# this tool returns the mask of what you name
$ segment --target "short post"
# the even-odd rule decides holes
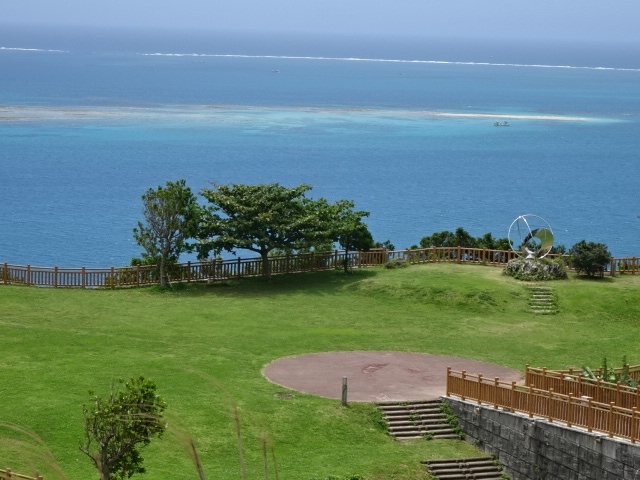
[[[450,382],[451,368],[449,365],[447,368],[446,387],[446,391],[445,396],[448,397],[450,396]]]
[[[82,288],[85,288],[86,286],[86,268],[83,266],[81,269],[81,284]]]
[[[478,377],[478,386],[477,403],[479,406],[482,402],[482,374],[479,374]]]
[[[553,421],[553,417],[552,410],[553,404],[552,400],[553,392],[553,388],[549,388],[548,393],[547,404],[547,408],[548,420],[551,424]]]
[[[462,401],[465,401],[466,383],[465,378],[466,380],[466,371],[464,370],[462,370],[461,375],[462,383],[461,381],[462,387],[462,395],[461,397]]]
[[[637,426],[637,407],[632,407],[631,424],[631,435],[630,433],[631,438],[630,439],[632,444],[635,444],[637,437],[638,433]]]
[[[347,406],[347,393],[348,389],[347,384],[347,377],[343,375],[342,380],[342,406]]]
[[[567,420],[567,426],[570,427],[572,426],[573,412],[573,402],[572,404],[573,398],[573,393],[569,393],[568,398]]]
[[[494,379],[494,409],[497,409],[498,407],[498,401],[499,383],[499,379],[500,378],[496,377]]]
[[[54,271],[53,284],[54,288],[57,288],[58,284],[58,266],[56,266],[54,267]]]
[[[613,409],[615,405],[615,402],[610,402],[609,407],[608,424],[608,437],[611,438],[613,437],[614,425],[614,411]]]

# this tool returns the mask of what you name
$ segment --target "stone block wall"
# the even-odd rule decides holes
[[[529,419],[527,414],[512,413],[502,410],[451,397],[443,399],[452,409],[469,441],[488,453],[493,455],[504,465],[507,472],[513,480],[640,480],[640,444],[614,438],[609,438],[604,434],[587,432],[577,428],[569,428],[560,423],[551,423],[544,419],[537,418]]]

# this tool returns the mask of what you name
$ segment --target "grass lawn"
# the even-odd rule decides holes
[[[203,285],[178,286],[173,292],[155,289],[81,290],[0,286],[0,466],[30,474],[37,468],[47,479],[87,480],[99,475],[77,446],[82,437],[82,404],[89,400],[88,389],[105,394],[114,379],[142,374],[156,381],[159,392],[168,403],[169,431],[143,451],[148,480],[198,479],[184,444],[194,438],[209,479],[241,479],[233,410],[239,411],[248,479],[264,479],[262,442],[273,445],[280,479],[292,480],[324,479],[330,475],[360,474],[369,479],[423,479],[419,460],[479,454],[471,445],[454,441],[395,442],[386,433],[373,406],[358,404],[342,407],[338,401],[296,393],[291,399],[276,395],[286,390],[266,380],[260,372],[267,363],[284,356],[339,350],[396,350],[463,356],[524,370],[525,363],[540,367],[599,366],[604,356],[617,367],[625,354],[630,364],[640,364],[640,275],[594,280],[577,279],[549,283],[556,292],[560,313],[552,316],[537,316],[529,312],[526,284],[501,275],[501,268],[451,264],[430,264],[395,270],[365,269],[348,276],[338,271],[274,277],[270,284],[258,279],[211,286]],[[270,460],[270,478],[275,478]]]

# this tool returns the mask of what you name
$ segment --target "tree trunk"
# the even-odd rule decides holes
[[[107,462],[108,458],[108,455],[106,447],[103,447],[102,449],[99,467],[100,475],[100,480],[110,480],[110,474],[109,467]],[[98,456],[97,452],[95,455]]]
[[[263,271],[263,275],[266,280],[270,280],[271,278],[271,272],[269,258],[268,253],[269,255],[269,251],[263,250],[259,253],[261,254]]]
[[[161,256],[159,268],[160,286],[162,287],[166,287],[167,283],[166,272],[166,261],[164,256]]]
[[[349,250],[347,249],[345,249],[344,268],[344,273],[347,274],[348,274],[349,257],[348,256]]]

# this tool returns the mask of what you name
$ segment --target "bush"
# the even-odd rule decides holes
[[[541,281],[563,279],[567,278],[566,269],[563,260],[535,259],[518,258],[509,261],[504,269],[504,273],[513,277],[519,280],[530,281]]]
[[[406,260],[401,258],[396,258],[398,259],[393,259],[385,263],[385,267],[389,269],[400,268],[406,268],[410,265]]]
[[[610,262],[612,256],[606,245],[602,243],[588,242],[582,240],[574,245],[569,251],[569,263],[575,269],[578,274],[583,273],[593,278],[597,274],[603,276],[607,266]]]

